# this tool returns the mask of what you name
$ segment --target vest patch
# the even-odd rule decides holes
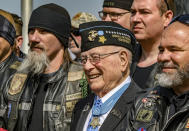
[[[73,81],[80,80],[81,79],[83,75],[83,71],[79,71],[75,72],[68,72],[68,81]]]
[[[22,88],[23,88],[24,83],[27,77],[27,75],[25,74],[16,73],[13,77],[13,79],[12,79],[8,93],[11,95],[14,95],[20,93]]]
[[[142,109],[141,108],[137,115],[136,120],[144,122],[150,122],[152,119],[154,112],[150,110]]]
[[[81,99],[82,97],[82,93],[80,92],[77,93],[68,95],[66,95],[66,101],[76,100],[77,99]]]
[[[23,102],[19,104],[19,110],[30,110],[31,106],[31,103],[29,103]]]
[[[60,111],[62,109],[60,104],[54,104],[48,103],[50,104],[43,104],[43,111],[47,111],[51,112]]]

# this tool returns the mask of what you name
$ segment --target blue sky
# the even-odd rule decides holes
[[[83,11],[88,12],[93,14],[99,18],[97,12],[101,10],[102,10],[102,8],[103,0],[33,0],[33,9],[34,9],[41,5],[48,3],[55,3],[62,6],[66,8],[70,14],[71,17],[78,12]],[[10,12],[18,14],[20,17],[21,13],[20,9],[21,5],[21,0],[1,0],[0,8],[4,10],[6,10]]]

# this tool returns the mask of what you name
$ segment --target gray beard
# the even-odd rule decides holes
[[[49,60],[45,52],[43,52],[40,54],[34,51],[29,50],[29,51],[26,58],[24,59],[22,63],[18,69],[18,72],[27,73],[32,73],[33,75],[37,74],[38,75],[44,72],[46,68],[47,68],[49,64]]]
[[[161,71],[161,70],[160,68],[157,74],[156,77],[158,80],[159,85],[163,87],[168,88],[176,87],[183,84],[184,80],[189,79],[189,65],[186,66],[182,69],[181,70],[178,66],[177,69],[178,70],[174,73],[166,73]],[[161,64],[160,67],[161,69]]]

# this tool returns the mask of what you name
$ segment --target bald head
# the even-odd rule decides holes
[[[172,24],[165,29],[162,36],[162,40],[163,42],[165,38],[167,40],[165,41],[170,41],[174,42],[176,40],[182,41],[187,44],[187,42],[189,46],[189,36],[188,38],[189,32],[189,25],[181,23],[177,21],[177,22],[172,23]],[[161,43],[163,44],[162,41]]]

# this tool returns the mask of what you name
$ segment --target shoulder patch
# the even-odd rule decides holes
[[[146,122],[150,122],[152,120],[154,112],[152,110],[140,109],[137,115],[136,120],[139,121]]]
[[[83,73],[85,72],[81,71],[78,71],[74,72],[68,72],[68,81],[74,81],[82,79]]]
[[[20,66],[21,62],[17,61],[13,63],[10,67],[12,69],[16,69]]]
[[[10,95],[14,95],[20,93],[25,81],[27,77],[27,74],[16,73],[13,77],[13,79],[11,81],[10,87],[8,91],[8,92]]]

